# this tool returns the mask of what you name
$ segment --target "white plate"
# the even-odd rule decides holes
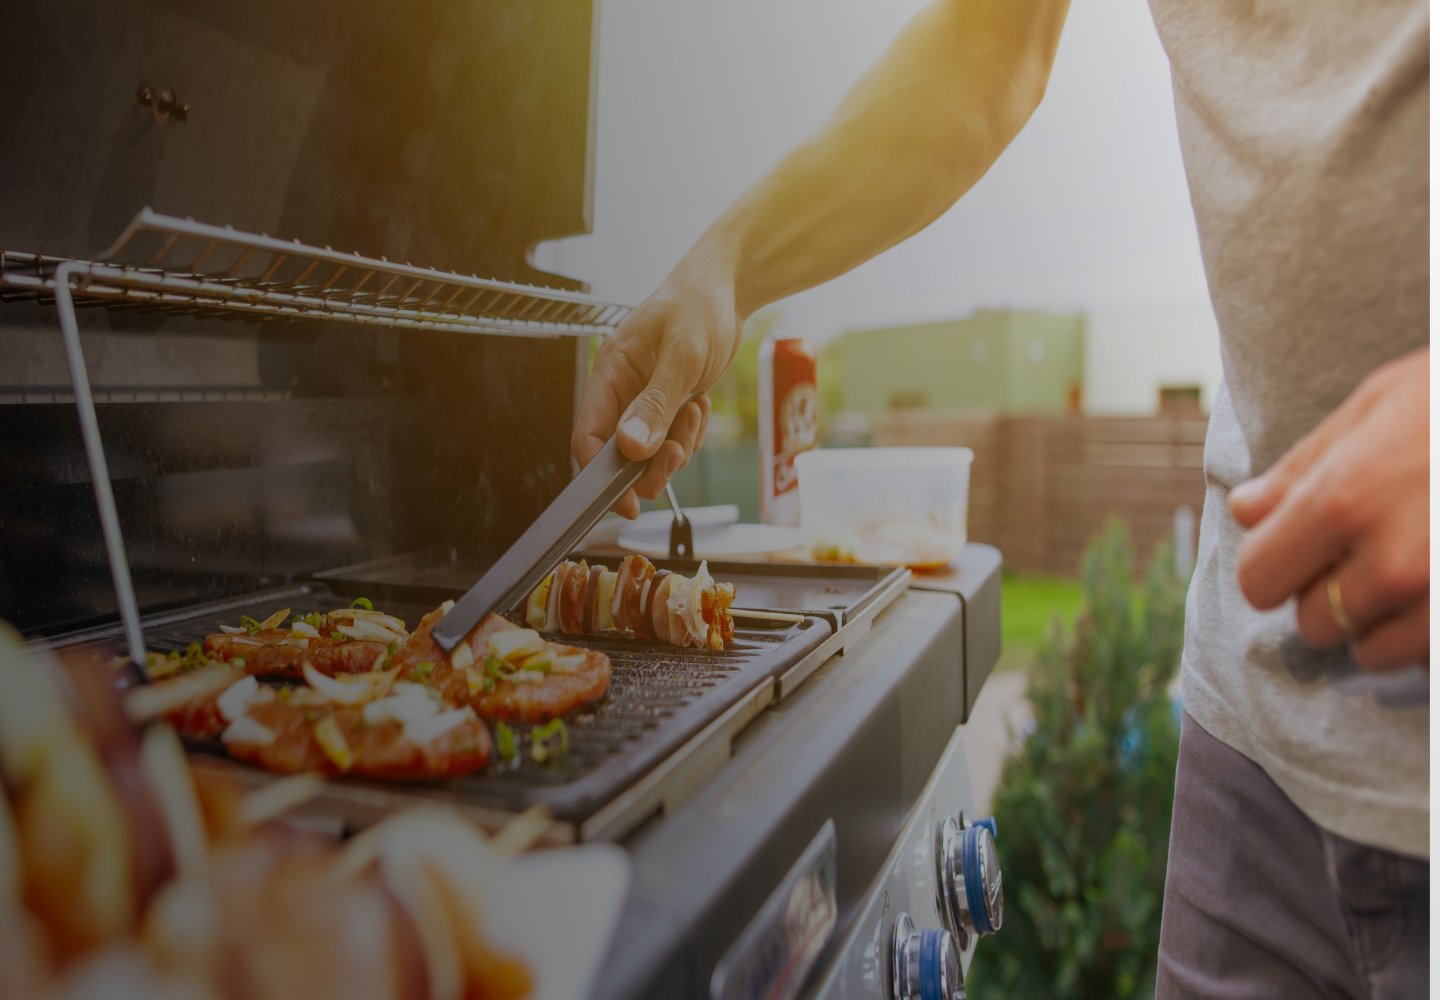
[[[693,530],[694,553],[697,558],[757,556],[793,548],[803,543],[803,536],[799,528],[760,524],[729,524],[716,527],[703,528],[697,525]],[[666,557],[669,553],[669,524],[662,534],[635,534],[627,531],[617,539],[620,547],[649,556]]]
[[[648,538],[667,549],[669,529],[674,520],[670,509],[643,511],[633,522],[612,514],[604,517],[576,547],[613,545],[621,535],[638,539]],[[734,523],[739,520],[739,507],[732,504],[689,508],[683,511],[696,529],[716,527]]]
[[[584,1000],[592,993],[629,888],[631,872],[628,855],[615,845],[599,843],[569,848],[539,851],[519,856],[506,865],[497,887],[496,902],[487,909],[486,934],[495,946],[523,958],[536,980],[531,1000]]]

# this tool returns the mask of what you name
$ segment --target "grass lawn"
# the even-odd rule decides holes
[[[1019,574],[1006,572],[1002,580],[1002,647],[997,669],[1015,667],[1031,662],[1050,632],[1052,620],[1057,616],[1069,627],[1082,603],[1082,589],[1077,579]]]

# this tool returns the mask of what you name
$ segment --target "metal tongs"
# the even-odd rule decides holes
[[[433,628],[433,638],[446,652],[453,650],[489,613],[515,608],[559,561],[566,556],[612,506],[641,478],[649,462],[630,460],[620,452],[617,439],[613,436],[539,517]]]

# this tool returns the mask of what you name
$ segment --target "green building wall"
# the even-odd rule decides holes
[[[1053,412],[1066,410],[1072,390],[1081,385],[1083,375],[1084,317],[1027,311],[980,311],[966,319],[846,332],[825,353],[840,369],[840,397],[844,409],[874,414],[895,408],[922,408],[1023,412]]]

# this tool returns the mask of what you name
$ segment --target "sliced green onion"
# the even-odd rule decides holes
[[[487,658],[484,664],[484,669],[487,677],[497,680],[502,679],[507,672],[506,667],[506,662],[499,659],[496,657],[492,656]]]
[[[408,675],[411,679],[419,681],[428,678],[435,668],[435,663],[432,661],[423,661],[417,665],[410,671]]]
[[[370,611],[374,610],[373,602],[369,599],[363,596],[355,599],[350,606],[353,609],[360,609]]]
[[[568,754],[568,730],[563,719],[557,718],[546,724],[532,730],[532,740],[531,755],[534,760],[541,763],[552,757],[561,757]],[[558,751],[552,750],[549,742],[558,735],[559,747]]]
[[[244,657],[235,657],[230,661],[230,665],[238,669],[242,669],[245,667],[246,661]]]
[[[240,625],[245,628],[248,634],[253,635],[257,633],[261,627],[260,621],[249,615],[245,615],[240,618]]]
[[[496,722],[496,737],[497,751],[500,757],[505,760],[513,760],[516,756],[516,744],[513,730],[503,722]]]
[[[494,678],[487,676],[482,679],[482,690],[487,693],[494,691],[496,682]]]

